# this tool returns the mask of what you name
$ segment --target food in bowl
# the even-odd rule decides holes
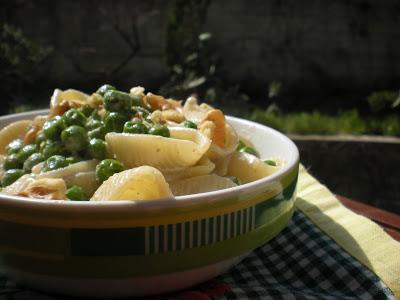
[[[145,92],[142,87],[135,87],[126,93],[106,84],[91,95],[72,89],[62,91],[57,88],[51,98],[49,113],[37,116],[32,120],[21,120],[11,123],[0,131],[0,171],[2,193],[38,199],[85,201],[124,200],[147,200],[195,194],[230,188],[269,176],[281,168],[284,163],[283,159],[267,157],[260,159],[257,151],[244,137],[240,137],[221,111],[205,103],[199,104],[196,98],[190,97],[184,102]]]
[[[255,172],[241,172],[243,161],[239,161],[235,168],[229,168],[228,172],[237,172],[242,184],[227,188],[194,194],[192,190],[184,191],[186,195],[165,197],[161,199],[114,201],[76,201],[54,200],[60,196],[30,198],[12,194],[0,193],[0,260],[4,274],[20,284],[42,290],[76,296],[95,297],[124,297],[153,295],[185,288],[212,278],[228,270],[254,249],[262,245],[275,236],[285,227],[293,214],[296,192],[299,158],[298,150],[292,141],[282,134],[268,127],[246,120],[225,116],[226,122],[247,146],[253,147],[262,158],[273,159],[277,166],[273,173],[254,181]],[[52,164],[61,163],[57,157],[45,165],[32,163],[32,173],[39,177],[43,174],[53,172],[58,176],[37,178],[43,180],[63,178],[67,186],[78,185],[89,188],[92,181],[93,194],[99,187],[93,175],[102,157],[73,163],[75,159],[68,156],[65,160],[73,169],[66,167],[41,173],[41,168],[53,168]],[[0,128],[5,128],[0,139],[0,149],[4,149],[17,135],[24,139],[27,126],[40,124],[44,121],[41,115],[48,115],[49,111],[34,111],[0,117]],[[194,167],[183,172],[176,168],[154,176],[163,176],[167,182],[190,179],[204,173],[212,167],[211,161],[215,166],[206,176],[218,174],[226,167],[214,158],[221,154],[217,147],[210,159],[201,158]],[[98,176],[109,176],[108,167],[115,173],[110,179],[122,173],[120,164],[107,162]],[[45,154],[51,156],[62,142],[45,143]],[[72,190],[72,199],[78,200],[82,190],[90,196],[90,192],[82,189]],[[60,112],[66,105],[59,106],[55,100],[49,112]],[[62,92],[66,99],[79,92],[69,90]],[[258,162],[257,157],[246,152],[242,154]],[[100,97],[89,100],[99,104]],[[235,148],[232,155],[242,156]],[[103,134],[101,127],[94,134]],[[7,190],[20,179],[5,187]],[[186,186],[190,189],[197,188],[191,184]],[[76,145],[70,145],[68,149],[75,149]],[[121,158],[117,158],[126,169]],[[118,184],[126,182],[122,178]],[[226,180],[233,180],[225,175]],[[57,188],[57,181],[52,182]],[[133,167],[129,172],[135,172]]]

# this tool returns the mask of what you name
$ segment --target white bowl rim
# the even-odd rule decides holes
[[[232,198],[261,188],[277,181],[284,176],[291,170],[297,167],[299,160],[299,152],[297,146],[287,136],[276,130],[267,126],[248,120],[231,116],[227,116],[227,120],[233,120],[256,128],[267,132],[283,140],[287,147],[291,155],[284,166],[276,172],[271,175],[249,183],[226,189],[190,195],[172,197],[150,200],[124,200],[114,201],[110,200],[100,201],[71,201],[57,200],[31,199],[26,197],[9,195],[0,192],[0,200],[3,205],[11,204],[14,207],[28,208],[26,207],[45,209],[69,211],[80,211],[90,207],[90,212],[101,212],[113,210],[124,210],[132,208],[136,210],[149,210],[181,206],[190,206],[207,202],[207,203],[216,202],[223,199]],[[0,120],[5,122],[16,118],[21,119],[26,116],[30,117],[40,114],[47,114],[48,110],[37,110],[3,116],[0,116]]]

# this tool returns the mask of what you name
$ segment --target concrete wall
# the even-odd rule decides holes
[[[223,59],[223,75],[228,82],[241,84],[250,94],[265,95],[269,81],[278,80],[283,82],[284,90],[288,95],[318,96],[319,100],[334,93],[350,93],[388,87],[398,87],[400,76],[400,3],[396,0],[375,1],[371,0],[333,1],[313,0],[274,0],[268,1],[254,0],[213,1],[209,5],[203,30],[212,32]],[[54,50],[46,64],[40,67],[46,70],[46,84],[61,86],[87,86],[105,81],[118,83],[125,87],[137,82],[156,88],[165,78],[167,70],[164,60],[167,16],[173,1],[150,0],[146,1],[130,0],[73,1],[67,0],[20,0],[1,4],[7,8],[1,13],[2,19],[22,27],[26,34],[45,45],[50,45]],[[137,40],[139,45],[136,52]]]

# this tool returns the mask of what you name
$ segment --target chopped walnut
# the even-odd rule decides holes
[[[159,95],[153,94],[149,92],[150,93],[147,93],[143,99],[143,102],[147,105],[151,107],[151,109],[155,110],[159,110],[162,109],[163,105],[164,105],[168,104],[167,100],[163,97]]]
[[[103,100],[102,96],[96,93],[93,93],[92,95],[88,97],[87,102],[88,105],[93,108],[98,109],[102,107],[103,105]]]
[[[151,114],[150,118],[153,123],[158,124],[164,124],[166,121],[163,116],[162,112],[160,110],[156,110]]]
[[[182,113],[177,110],[171,109],[161,111],[163,119],[167,121],[171,121],[176,123],[180,123],[184,121],[185,119]]]

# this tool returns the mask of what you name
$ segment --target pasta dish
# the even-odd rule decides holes
[[[121,200],[146,200],[201,193],[234,187],[268,176],[278,170],[283,163],[278,159],[260,159],[256,150],[249,142],[239,136],[227,121],[223,112],[205,103],[199,104],[195,97],[190,97],[184,102],[147,92],[141,87],[134,87],[127,93],[106,84],[90,95],[77,90],[55,90],[50,101],[50,108],[47,115],[40,115],[31,120],[22,120],[11,123],[0,131],[0,174],[2,193],[40,199],[86,201]]]

